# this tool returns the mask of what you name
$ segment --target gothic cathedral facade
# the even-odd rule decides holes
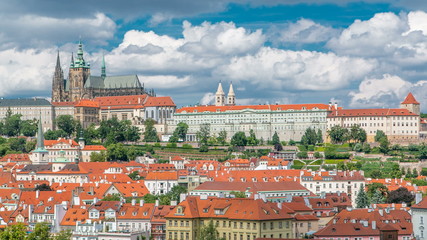
[[[83,57],[83,47],[81,42],[79,42],[76,60],[74,60],[74,56],[72,54],[69,70],[68,79],[64,79],[64,74],[60,64],[59,51],[58,53],[56,65],[52,83],[52,102],[76,102],[82,99],[92,99],[96,97],[109,96],[139,95],[143,94],[147,94],[151,96],[155,96],[154,90],[146,91],[144,87],[140,82],[137,75],[111,76],[106,76],[106,70],[105,61],[103,57],[101,72],[101,76],[92,76],[90,72],[90,64],[85,61]]]

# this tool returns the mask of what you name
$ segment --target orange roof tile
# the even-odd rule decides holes
[[[147,101],[144,104],[144,106],[148,107],[155,106],[176,106],[171,97],[167,96],[163,97],[153,97],[149,96]]]
[[[178,176],[177,172],[149,172],[146,177],[145,180],[178,180]]]
[[[74,106],[77,107],[87,107],[98,108],[100,107],[99,102],[94,101],[87,99],[81,99],[80,102],[79,102]]]
[[[401,104],[420,104],[415,98],[411,92],[410,91],[404,100]]]
[[[335,111],[331,111],[328,115],[329,118],[336,117],[347,117],[368,116],[418,116],[417,114],[413,113],[406,109],[342,109]]]
[[[103,151],[108,150],[102,145],[85,145],[85,148],[84,146],[83,151]]]

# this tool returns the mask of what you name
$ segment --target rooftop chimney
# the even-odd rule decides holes
[[[376,228],[376,221],[372,221],[372,229],[375,230]]]
[[[142,198],[140,201],[140,207],[144,206],[144,200]]]
[[[39,190],[36,190],[36,199],[40,198],[39,197]]]
[[[133,207],[134,206],[136,205],[136,199],[132,199],[131,203]]]

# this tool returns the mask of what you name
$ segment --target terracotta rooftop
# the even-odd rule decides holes
[[[401,104],[420,104],[415,98],[411,92],[409,93],[408,94],[404,100]]]

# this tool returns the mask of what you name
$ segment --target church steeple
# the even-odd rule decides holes
[[[43,150],[45,149],[44,144],[44,135],[42,125],[42,121],[40,116],[38,124],[37,142],[37,149]]]
[[[83,57],[83,45],[80,39],[79,41],[77,54],[76,61],[73,61],[74,65],[73,67],[76,68],[89,68],[90,65],[87,63],[85,61]]]
[[[231,81],[230,86],[228,94],[228,105],[233,105],[234,107],[235,103],[235,95],[232,83]]]
[[[106,77],[106,71],[105,58],[103,53],[102,63],[101,72],[101,77],[104,78]]]
[[[48,163],[48,157],[47,159],[48,153],[49,152],[45,149],[44,142],[44,137],[42,123],[41,116],[40,116],[38,125],[37,140],[37,145],[35,150],[33,150],[31,155],[30,156],[30,160],[31,160],[33,164],[44,164]]]
[[[60,60],[59,51],[58,49],[57,55],[57,59],[55,69],[53,76],[52,83],[52,102],[60,102],[61,100],[62,93],[64,92],[64,85],[63,87],[64,78],[63,71],[61,67]]]
[[[215,106],[224,106],[225,104],[225,94],[222,87],[221,81],[220,80],[217,91],[215,95]]]

